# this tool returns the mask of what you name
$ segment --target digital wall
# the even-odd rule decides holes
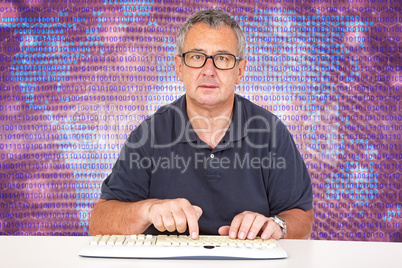
[[[239,22],[247,37],[247,72],[236,92],[278,116],[288,127],[305,161],[311,177],[314,196],[314,221],[311,239],[375,241],[401,241],[402,114],[401,109],[402,83],[402,0],[112,0],[0,0],[0,235],[89,235],[88,226],[91,210],[99,197],[102,182],[110,172],[129,133],[145,118],[150,116],[161,106],[175,100],[185,92],[175,72],[174,61],[176,36],[180,27],[190,15],[201,9],[217,8],[228,12]]]

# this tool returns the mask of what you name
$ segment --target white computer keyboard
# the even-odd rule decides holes
[[[287,254],[280,246],[277,241],[270,239],[265,241],[259,238],[252,240],[231,239],[226,236],[209,236],[201,235],[198,239],[194,240],[187,236],[182,235],[178,236],[174,235],[133,235],[129,236],[119,235],[105,235],[103,236],[95,236],[91,238],[89,243],[79,252],[79,256],[88,257],[124,258],[181,259],[271,259],[286,258]]]

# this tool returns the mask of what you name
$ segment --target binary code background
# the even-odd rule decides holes
[[[401,109],[402,83],[402,0],[396,0],[166,0],[26,0],[0,1],[0,235],[87,235],[90,213],[100,194],[100,185],[110,171],[128,134],[143,120],[163,105],[176,99],[184,93],[174,69],[175,38],[179,28],[192,13],[204,8],[218,8],[229,12],[240,23],[248,40],[247,58],[248,66],[243,82],[236,88],[237,92],[280,117],[292,133],[309,170],[313,185],[315,210],[312,239],[383,241],[401,241],[402,114]]]

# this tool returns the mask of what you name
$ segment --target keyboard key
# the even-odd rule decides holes
[[[167,235],[159,235],[156,241],[156,245],[159,246],[170,246],[172,243],[168,237]]]
[[[151,245],[152,241],[152,234],[151,236],[147,235],[144,241],[144,245],[149,245],[147,246]]]
[[[144,244],[144,240],[142,239],[137,239],[135,242],[135,246],[140,246]]]
[[[127,244],[128,246],[132,246],[135,245],[137,238],[137,236],[135,235],[133,235],[129,237]]]
[[[106,244],[110,237],[110,235],[104,235],[99,242],[99,245],[106,245]]]
[[[94,236],[91,241],[90,244],[91,245],[98,245],[98,244],[102,237],[102,235],[96,235],[98,236]]]
[[[115,245],[123,245],[123,244],[125,240],[125,236],[123,235],[118,235],[117,238]]]
[[[112,235],[107,242],[107,245],[114,245],[117,239],[117,235]]]

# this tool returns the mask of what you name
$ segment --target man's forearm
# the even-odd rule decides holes
[[[89,229],[91,235],[106,234],[139,234],[144,232],[151,224],[147,216],[147,212],[151,203],[154,200],[145,200],[134,202],[123,202],[115,200],[108,200],[100,199],[94,208],[91,214]]]
[[[309,210],[305,211],[300,209],[290,209],[292,210],[285,211],[278,214],[278,216],[282,218],[286,221],[287,229],[287,233],[285,238],[290,239],[307,239],[310,235],[312,230],[313,214],[313,210]]]

